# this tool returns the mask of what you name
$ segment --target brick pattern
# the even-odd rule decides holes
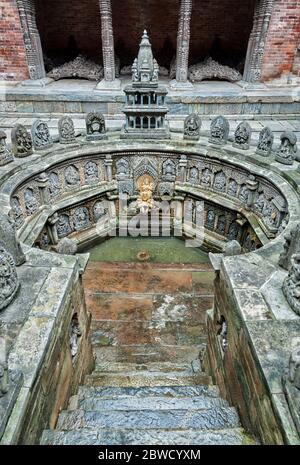
[[[26,79],[29,77],[26,54],[23,37],[17,5],[15,0],[0,0],[0,79],[19,81]]]
[[[300,76],[300,53],[295,51],[300,43],[300,0],[279,0],[275,3],[266,42],[262,74],[263,80],[266,80],[278,77],[283,74],[287,74],[292,72]]]

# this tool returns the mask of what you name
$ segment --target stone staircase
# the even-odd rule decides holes
[[[202,301],[204,307],[211,296],[211,282],[207,277],[210,272],[206,265],[199,270],[190,267],[183,276],[184,270],[180,270],[180,276],[172,275],[172,270],[168,270],[168,295],[154,294],[150,296],[148,290],[154,287],[146,285],[156,276],[156,288],[160,287],[157,270],[143,267],[143,283],[135,267],[126,269],[126,285],[120,277],[114,275],[117,290],[115,298],[103,282],[111,283],[108,267],[102,270],[106,277],[95,276],[95,265],[92,265],[90,278],[85,276],[87,300],[94,316],[92,337],[95,356],[95,370],[85,378],[84,385],[80,387],[77,395],[71,398],[68,409],[61,412],[55,430],[44,431],[40,444],[129,445],[171,445],[234,444],[252,443],[241,428],[237,413],[219,394],[218,388],[212,385],[211,378],[200,369],[199,353],[205,342],[204,309],[200,311]],[[136,293],[136,287],[147,287],[143,295]],[[204,272],[203,280],[195,279],[194,273]],[[100,292],[94,289],[96,280],[102,283]],[[166,280],[165,270],[161,279]],[[207,284],[203,287],[205,275]],[[133,308],[135,317],[131,319]]]

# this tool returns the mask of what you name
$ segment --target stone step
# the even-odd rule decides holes
[[[198,373],[200,374],[190,376],[185,374],[170,372],[165,374],[160,372],[141,372],[126,374],[124,375],[101,372],[94,371],[91,375],[86,376],[85,380],[85,384],[89,386],[131,387],[154,386],[191,386],[199,384],[211,384],[211,378],[204,373]]]
[[[108,428],[131,429],[179,429],[215,430],[227,428],[235,428],[240,426],[238,416],[235,409],[230,407],[217,407],[204,410],[133,410],[104,412],[79,410],[69,411],[64,411],[60,414],[57,425],[57,430],[76,430],[82,428],[93,428],[104,429]]]
[[[94,346],[108,346],[131,345],[140,344],[185,345],[197,345],[204,344],[207,339],[205,324],[200,324],[191,321],[187,324],[183,322],[163,321],[125,321],[108,321],[93,321],[92,326],[92,342]]]
[[[204,396],[211,398],[217,398],[219,395],[219,389],[215,386],[200,386],[167,386],[145,387],[103,387],[81,386],[78,392],[78,397],[79,401],[86,399],[98,397],[101,399],[119,399],[131,397],[141,399],[145,397],[159,397],[179,399],[183,397]]]
[[[194,360],[199,357],[200,350],[204,348],[206,344],[192,346],[160,345],[161,346],[148,344],[142,345],[136,344],[138,345],[121,345],[117,347],[113,346],[94,347],[94,351],[96,359],[96,363],[108,362],[133,363],[142,364],[154,362],[165,362],[190,363]]]
[[[166,362],[152,362],[145,364],[127,363],[123,363],[113,362],[115,363],[107,362],[96,363],[95,370],[98,372],[121,373],[131,373],[145,371],[150,372],[166,372],[164,373],[173,372],[183,372],[191,374],[193,373],[192,367],[192,363],[182,363],[182,364]]]
[[[224,399],[203,396],[186,398],[147,397],[139,398],[130,397],[118,399],[102,399],[96,396],[85,399],[78,402],[77,408],[87,411],[116,411],[139,410],[201,410],[219,407],[228,407],[228,403]]]
[[[50,430],[44,431],[41,441],[41,445],[238,445],[247,444],[251,441],[245,435],[241,428],[232,428],[230,429],[222,429],[215,431],[208,430],[204,431],[200,430],[164,430],[148,429],[140,430],[128,429],[124,430],[112,429],[104,429],[99,431],[98,429],[87,429],[67,431],[56,431]]]

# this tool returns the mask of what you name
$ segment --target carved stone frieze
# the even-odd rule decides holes
[[[196,64],[189,67],[188,75],[191,82],[200,82],[204,80],[216,79],[221,80],[225,80],[231,82],[236,82],[241,80],[242,78],[241,74],[237,70],[221,64],[209,57],[209,58],[202,62]]]
[[[78,55],[75,59],[64,64],[58,67],[53,68],[47,75],[49,77],[55,80],[58,80],[68,78],[74,78],[85,79],[98,82],[102,79],[104,75],[103,66],[94,62],[86,57],[82,55]]]

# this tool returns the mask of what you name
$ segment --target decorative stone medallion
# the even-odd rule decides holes
[[[186,117],[185,121],[184,122],[184,139],[195,140],[199,140],[200,136],[200,133],[202,122],[198,114],[193,113]]]
[[[235,132],[234,137],[234,141],[233,146],[240,149],[244,150],[248,150],[250,146],[250,142],[251,138],[252,130],[250,126],[247,122],[244,121],[239,124]]]
[[[105,121],[104,115],[98,112],[92,112],[87,115],[86,120],[87,140],[92,140],[107,139]]]
[[[210,131],[210,135],[209,142],[218,145],[224,145],[227,143],[229,134],[229,130],[230,128],[228,120],[222,116],[217,116],[219,117],[214,118],[211,124]]]
[[[270,128],[266,127],[260,132],[259,139],[259,140],[256,152],[259,155],[267,157],[271,154],[273,144],[274,140],[274,136]]]
[[[36,120],[33,124],[31,131],[34,148],[37,150],[43,150],[49,148],[53,145],[52,139],[50,135],[49,127],[48,127],[47,123],[41,120]]]
[[[12,162],[14,159],[13,155],[11,151],[8,147],[6,143],[6,141],[7,137],[5,132],[1,130],[0,131],[0,166],[3,166],[8,164]]]
[[[24,125],[18,124],[12,129],[11,133],[12,147],[14,155],[18,158],[23,158],[32,155],[33,151],[33,145],[31,136],[29,132]]]
[[[2,247],[0,245],[0,310],[6,308],[14,298],[19,286],[19,283],[16,270],[16,266],[12,256]]]
[[[281,139],[281,143],[277,151],[274,159],[280,163],[287,165],[292,165],[295,159],[296,159],[297,147],[297,138],[295,134],[291,132],[284,132],[283,134],[282,132],[280,139]]]
[[[65,116],[60,119],[58,123],[59,139],[60,143],[63,144],[69,144],[75,142],[75,132],[73,120],[68,116]]]

